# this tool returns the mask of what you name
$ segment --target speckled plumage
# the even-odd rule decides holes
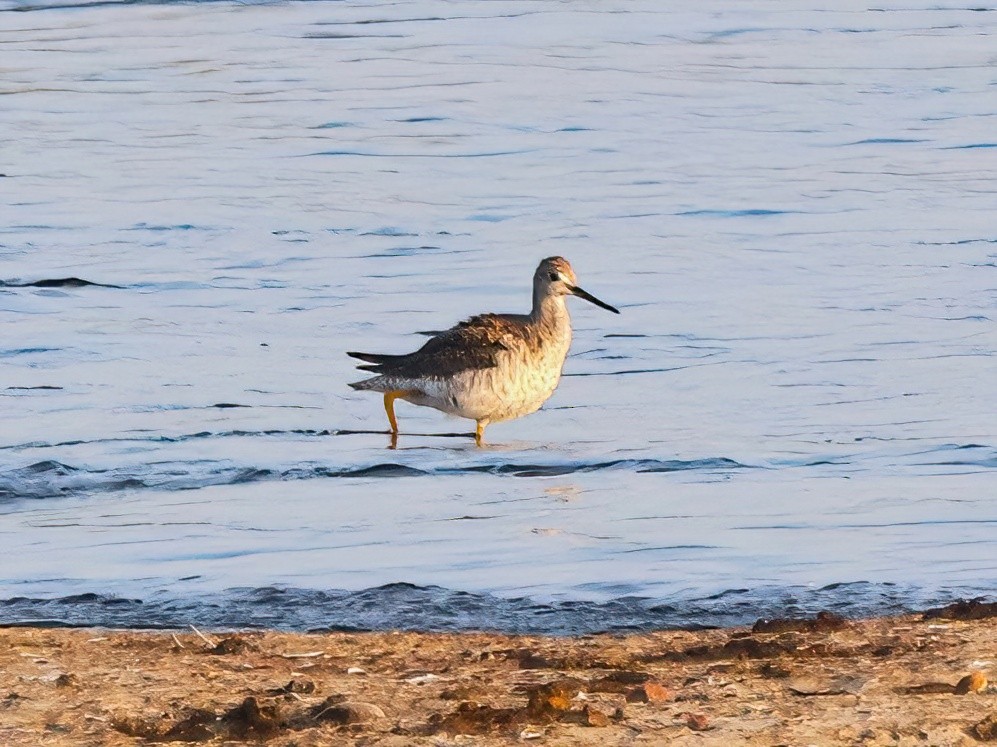
[[[576,286],[574,273],[569,263],[559,256],[542,260],[534,276],[533,307],[528,315],[486,314],[473,317],[432,337],[421,349],[406,355],[387,355],[351,352],[347,354],[366,362],[358,368],[378,374],[374,377],[349,384],[353,389],[385,392],[385,405],[393,433],[398,433],[391,403],[397,398],[477,421],[477,442],[487,424],[520,417],[538,410],[556,389],[572,337],[570,319],[565,302],[565,295],[574,294],[612,311],[619,312]]]

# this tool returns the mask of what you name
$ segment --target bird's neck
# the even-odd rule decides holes
[[[556,295],[546,295],[542,296],[534,296],[532,310],[530,315],[531,321],[535,324],[557,328],[566,325],[570,325],[570,319],[564,296]]]

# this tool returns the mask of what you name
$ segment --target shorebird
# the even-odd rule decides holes
[[[573,332],[564,298],[572,294],[619,315],[618,310],[578,287],[574,271],[568,261],[560,257],[549,257],[540,262],[533,279],[533,304],[530,314],[484,314],[472,317],[434,336],[417,351],[403,356],[352,352],[346,354],[365,362],[359,369],[376,373],[374,377],[348,384],[354,389],[382,392],[393,444],[399,432],[393,404],[398,399],[476,421],[475,442],[480,447],[487,424],[518,418],[538,410],[557,388]]]

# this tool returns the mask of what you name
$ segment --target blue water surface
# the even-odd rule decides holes
[[[72,2],[0,0],[0,153],[0,623],[520,630],[564,633],[730,624],[787,611],[891,612],[994,591],[997,580],[997,257],[994,52],[997,13],[956,3],[919,2],[865,9],[796,2],[568,4],[551,0],[360,2]],[[360,377],[344,350],[404,353],[473,312],[525,312],[536,262],[553,254],[570,258],[584,288],[623,310],[618,317],[573,298],[575,338],[559,389],[539,414],[489,428],[486,448],[474,448],[470,423],[399,403],[402,436],[391,450],[380,399],[346,387]]]

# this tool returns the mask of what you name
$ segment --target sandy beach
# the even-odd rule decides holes
[[[997,604],[960,603],[922,614],[850,622],[825,612],[813,619],[760,621],[751,628],[563,638],[480,633],[434,634],[404,632],[296,634],[275,632],[133,631],[15,627],[0,629],[0,745],[135,745],[151,743],[258,744],[292,747],[344,744],[383,745],[497,745],[518,742],[553,745],[970,745],[997,740],[997,688],[987,682],[997,659]]]

